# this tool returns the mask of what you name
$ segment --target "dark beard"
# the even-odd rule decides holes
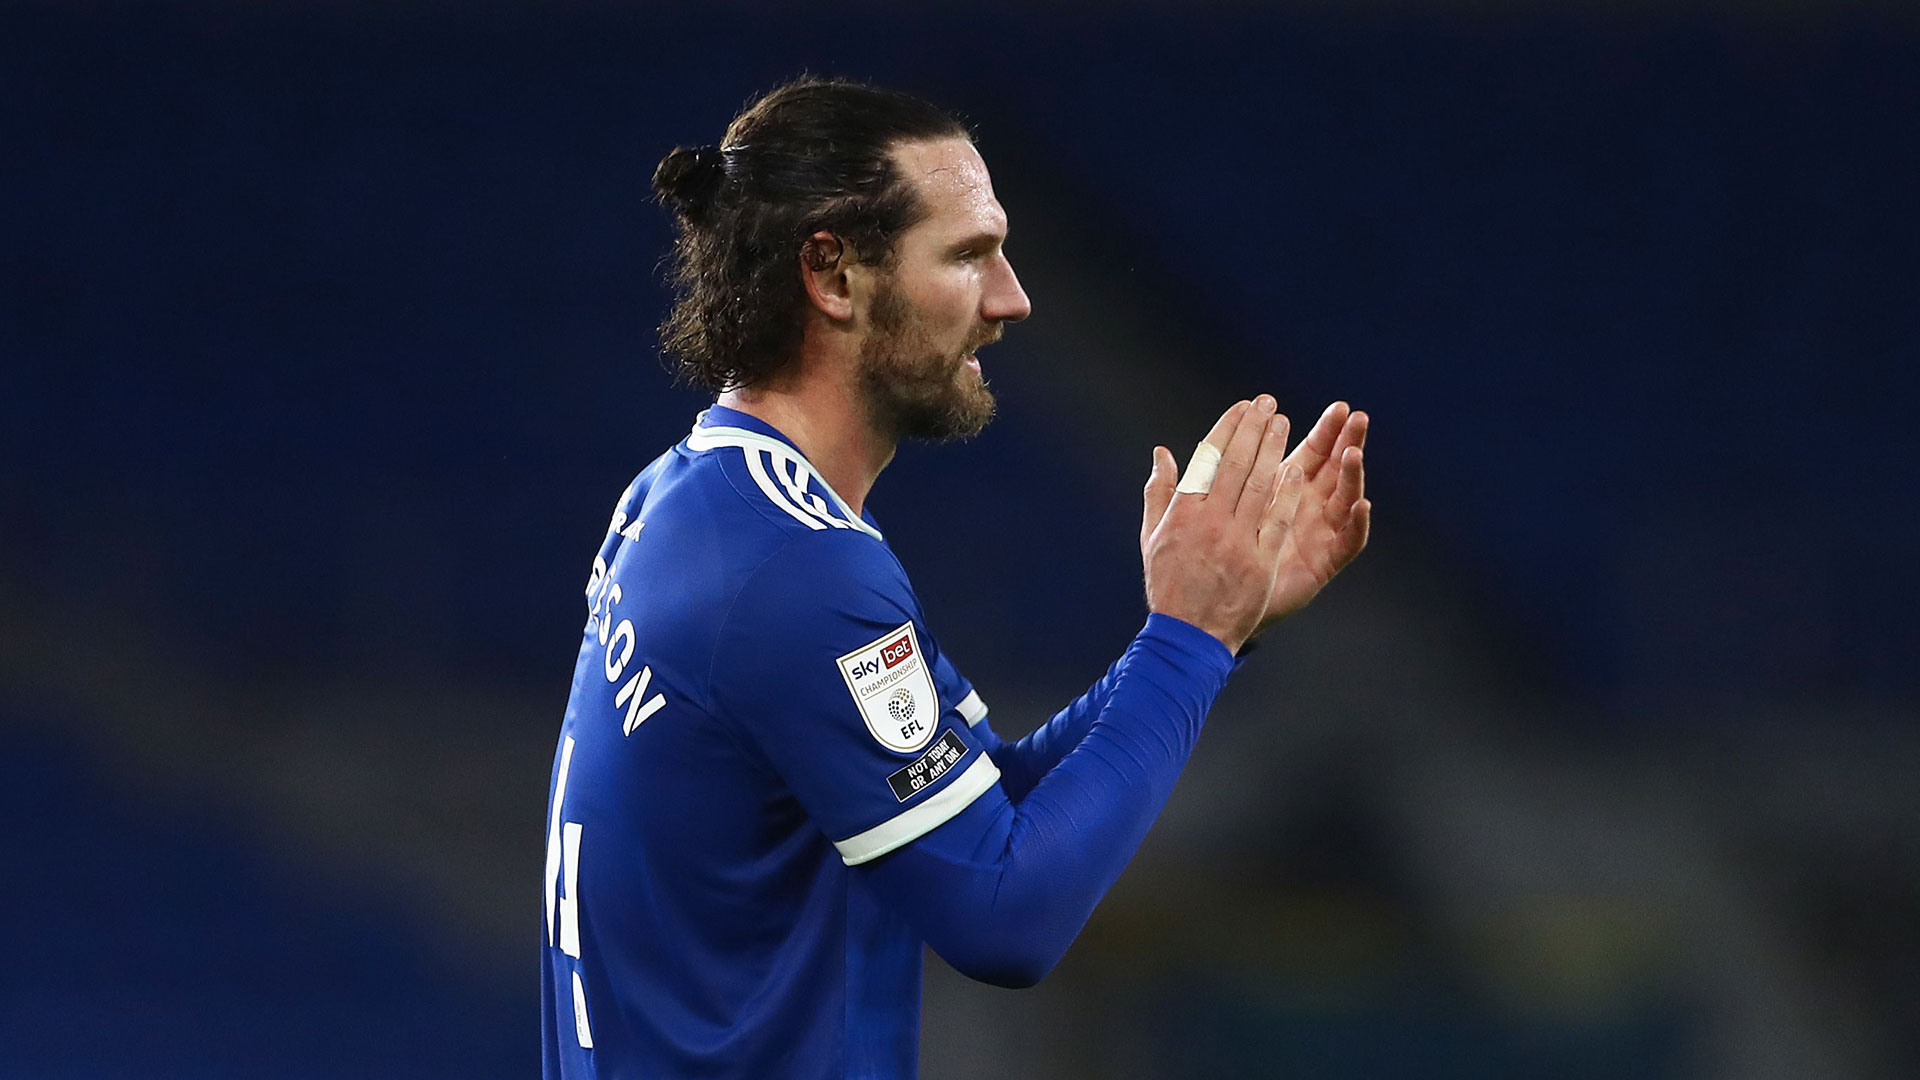
[[[881,284],[871,307],[874,331],[862,346],[858,375],[866,410],[876,430],[897,438],[936,443],[969,438],[979,434],[995,415],[995,400],[987,384],[964,365],[964,356],[945,356],[935,353],[916,317],[889,282]]]

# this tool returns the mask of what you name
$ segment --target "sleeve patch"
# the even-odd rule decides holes
[[[836,664],[869,730],[882,745],[895,752],[908,753],[924,748],[938,726],[940,710],[929,667],[919,647],[913,623],[908,622],[870,643],[838,658]]]
[[[903,802],[935,783],[960,761],[968,749],[956,732],[950,729],[921,757],[888,777],[888,783],[898,801]]]

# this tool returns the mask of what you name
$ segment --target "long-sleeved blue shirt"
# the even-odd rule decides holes
[[[981,697],[940,650],[906,575],[871,516],[852,514],[786,438],[757,419],[715,405],[687,438],[647,467],[620,498],[585,590],[588,614],[550,787],[543,936],[543,1049],[549,1080],[633,1076],[907,1078],[916,1073],[922,941],[965,974],[1002,985],[1030,985],[1052,967],[1131,856],[1170,792],[1233,661],[1219,641],[1178,620],[1153,615],[1123,655],[1090,691],[1028,737],[1010,744],[994,735]]]

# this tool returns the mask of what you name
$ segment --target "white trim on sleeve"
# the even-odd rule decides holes
[[[889,853],[931,831],[955,816],[1000,780],[1000,772],[988,755],[981,751],[976,761],[945,787],[922,803],[854,836],[833,842],[847,865],[858,865]]]
[[[988,715],[988,708],[978,694],[977,690],[970,690],[969,694],[956,705],[956,709],[970,727],[975,726]]]

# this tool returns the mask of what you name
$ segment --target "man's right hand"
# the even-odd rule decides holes
[[[1177,475],[1170,452],[1156,447],[1153,473],[1146,486],[1142,547],[1148,610],[1181,619],[1207,632],[1235,653],[1259,625],[1278,572],[1283,543],[1301,497],[1304,476],[1298,466],[1285,464],[1289,422],[1268,394],[1230,407],[1205,439],[1222,453],[1208,493],[1176,491]]]

